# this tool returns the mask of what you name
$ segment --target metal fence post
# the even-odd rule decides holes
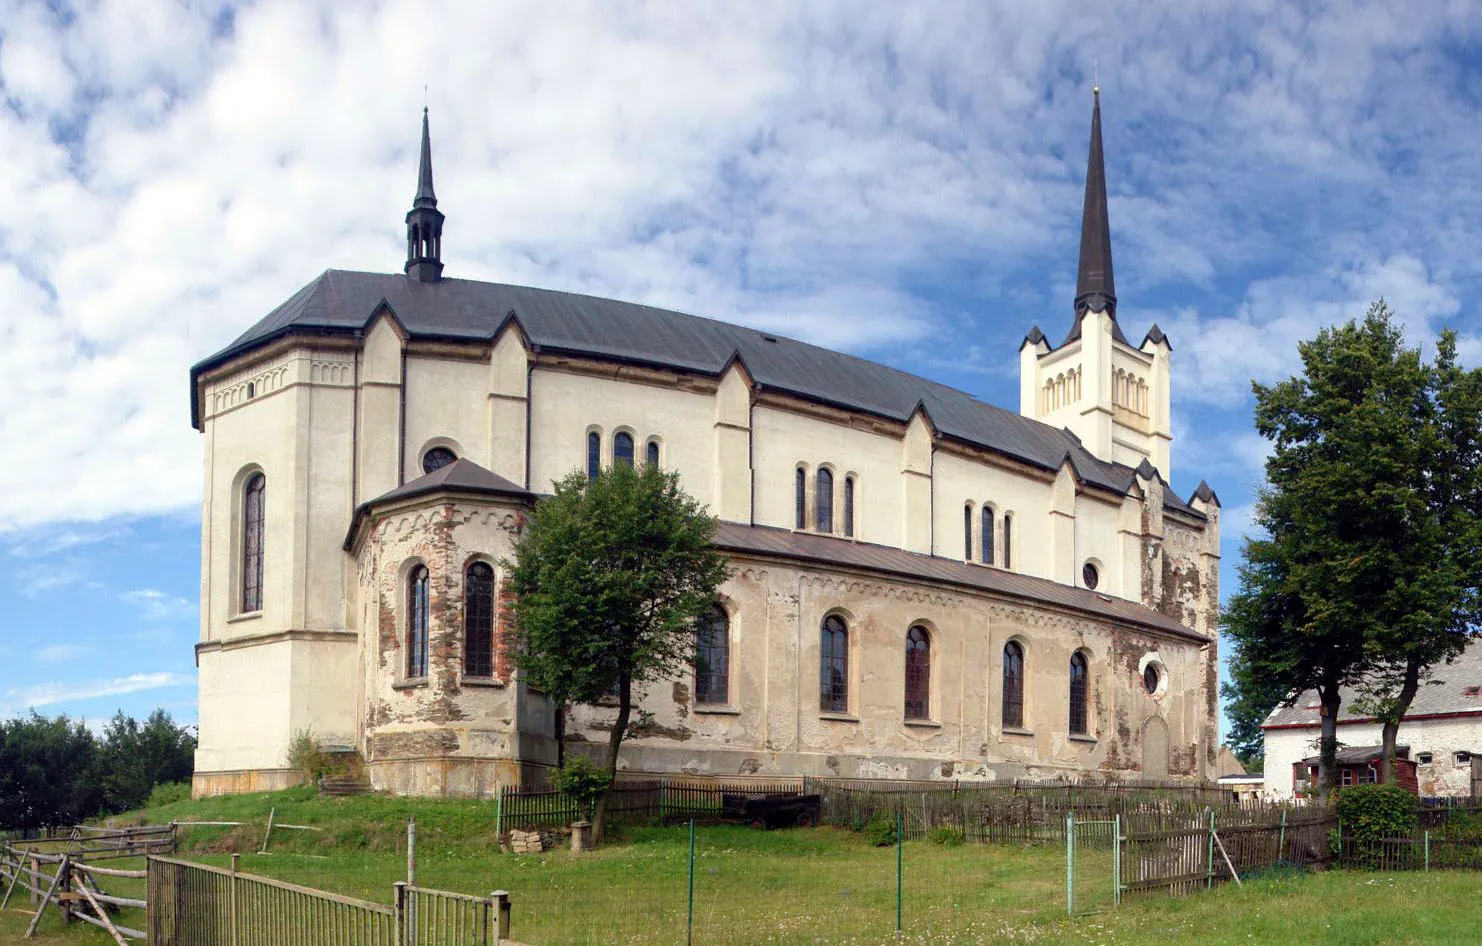
[[[695,855],[695,820],[692,816],[689,822],[688,884],[687,930],[686,939],[687,946],[692,946],[693,937]]]
[[[1276,860],[1280,861],[1285,859],[1285,837],[1287,821],[1287,808],[1283,806],[1281,814],[1281,820],[1279,836],[1278,850]]]
[[[1430,831],[1426,829],[1424,836],[1424,868],[1428,873],[1430,866]]]
[[[509,892],[503,890],[495,890],[490,895],[496,910],[496,931],[495,944],[502,942],[510,937],[511,915],[511,905]]]
[[[1067,811],[1065,827],[1067,866],[1067,910],[1068,916],[1074,916],[1074,816],[1072,811]]]
[[[903,907],[903,808],[897,810],[897,917],[896,930],[898,934],[902,931]]]
[[[1121,860],[1122,848],[1121,817],[1118,813],[1114,818],[1113,886],[1114,890],[1114,898],[1113,903],[1114,907],[1120,907],[1121,889]]]
[[[503,807],[505,790],[506,786],[500,785],[496,789],[496,815],[495,820],[496,824],[495,837],[497,842],[502,843],[503,839],[502,825],[503,821]]]
[[[1209,826],[1207,868],[1207,889],[1212,888],[1214,871],[1215,822],[1215,813],[1213,809],[1209,809]]]

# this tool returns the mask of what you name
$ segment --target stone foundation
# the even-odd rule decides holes
[[[192,797],[196,799],[220,795],[275,791],[303,784],[304,780],[302,773],[295,769],[280,768],[276,769],[263,769],[196,772],[192,780]]]

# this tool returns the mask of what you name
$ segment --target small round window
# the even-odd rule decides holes
[[[1092,590],[1097,589],[1099,582],[1099,571],[1094,563],[1088,562],[1083,565],[1083,582],[1085,587]]]
[[[1149,694],[1155,694],[1158,689],[1160,681],[1160,676],[1157,664],[1149,663],[1143,672],[1143,682],[1145,690]]]
[[[454,462],[457,458],[456,454],[446,447],[438,446],[427,451],[423,458],[422,464],[424,472],[429,474]]]

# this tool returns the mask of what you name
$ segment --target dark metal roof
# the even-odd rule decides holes
[[[1482,642],[1474,642],[1453,662],[1433,669],[1427,682],[1422,683],[1406,717],[1482,713]],[[1267,727],[1318,726],[1320,721],[1316,690],[1303,692],[1290,706],[1279,706],[1270,713],[1263,725]],[[1340,723],[1361,721],[1370,718],[1353,710],[1353,704],[1359,695],[1354,689],[1346,687],[1341,690]],[[1477,688],[1472,696],[1467,695],[1468,688]]]
[[[419,168],[418,189],[414,199],[414,208],[426,207],[435,208],[437,204],[434,190],[428,114],[428,109],[424,107]]]
[[[971,588],[1018,599],[1067,608],[1098,618],[1139,626],[1192,641],[1207,642],[1209,638],[1160,613],[1124,599],[986,565],[973,564],[837,537],[769,527],[721,522],[714,543],[722,549],[856,569]]]
[[[362,503],[355,510],[343,547],[348,551],[353,545],[355,536],[372,509],[392,502],[440,492],[451,492],[469,495],[502,497],[528,503],[534,500],[534,494],[520,486],[465,458],[460,458],[442,467]]]
[[[329,270],[319,276],[221,351],[192,367],[192,420],[196,419],[197,376],[233,358],[288,333],[351,334],[362,329],[385,305],[412,337],[476,341],[492,339],[507,320],[514,318],[535,350],[576,354],[719,376],[736,356],[760,387],[904,422],[922,407],[940,435],[985,448],[1052,472],[1069,458],[1083,481],[1124,495],[1132,486],[1133,469],[1095,458],[1072,433],[980,401],[965,392],[883,365],[788,338],[710,319],[637,304],[572,293],[459,279],[425,283],[402,275]],[[1199,516],[1170,490],[1165,491],[1165,506]]]
[[[1336,762],[1340,764],[1360,764],[1376,762],[1382,757],[1382,746],[1363,746],[1361,747],[1340,747],[1336,754]],[[1409,746],[1396,745],[1396,759],[1408,760]],[[1314,755],[1302,760],[1299,764],[1308,765],[1315,765],[1320,763],[1320,756]]]
[[[1064,345],[1081,337],[1081,319],[1087,311],[1107,311],[1112,318],[1114,339],[1129,344],[1116,321],[1116,298],[1107,199],[1098,88],[1093,91],[1093,114],[1083,208],[1080,252],[1074,308],[1075,318]]]

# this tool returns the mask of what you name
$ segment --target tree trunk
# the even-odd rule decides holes
[[[1341,705],[1341,698],[1338,685],[1332,684],[1319,687],[1321,722],[1319,753],[1319,792],[1322,797],[1328,797],[1337,788],[1337,766],[1336,762],[1337,746],[1336,726]]]
[[[593,843],[599,843],[604,835],[608,803],[615,782],[620,746],[625,735],[631,712],[632,683],[630,675],[624,673],[619,675],[619,712],[609,737],[607,760],[607,768],[613,782],[598,800],[593,821]]]
[[[556,764],[558,769],[564,767],[565,759],[565,724],[566,704],[563,700],[556,702],[554,709],[554,733],[557,750],[557,757]]]
[[[1420,664],[1417,658],[1411,657],[1407,661],[1400,691],[1393,705],[1388,708],[1390,712],[1382,723],[1382,757],[1380,779],[1382,784],[1394,784],[1394,760],[1399,725],[1418,692],[1420,671]]]

